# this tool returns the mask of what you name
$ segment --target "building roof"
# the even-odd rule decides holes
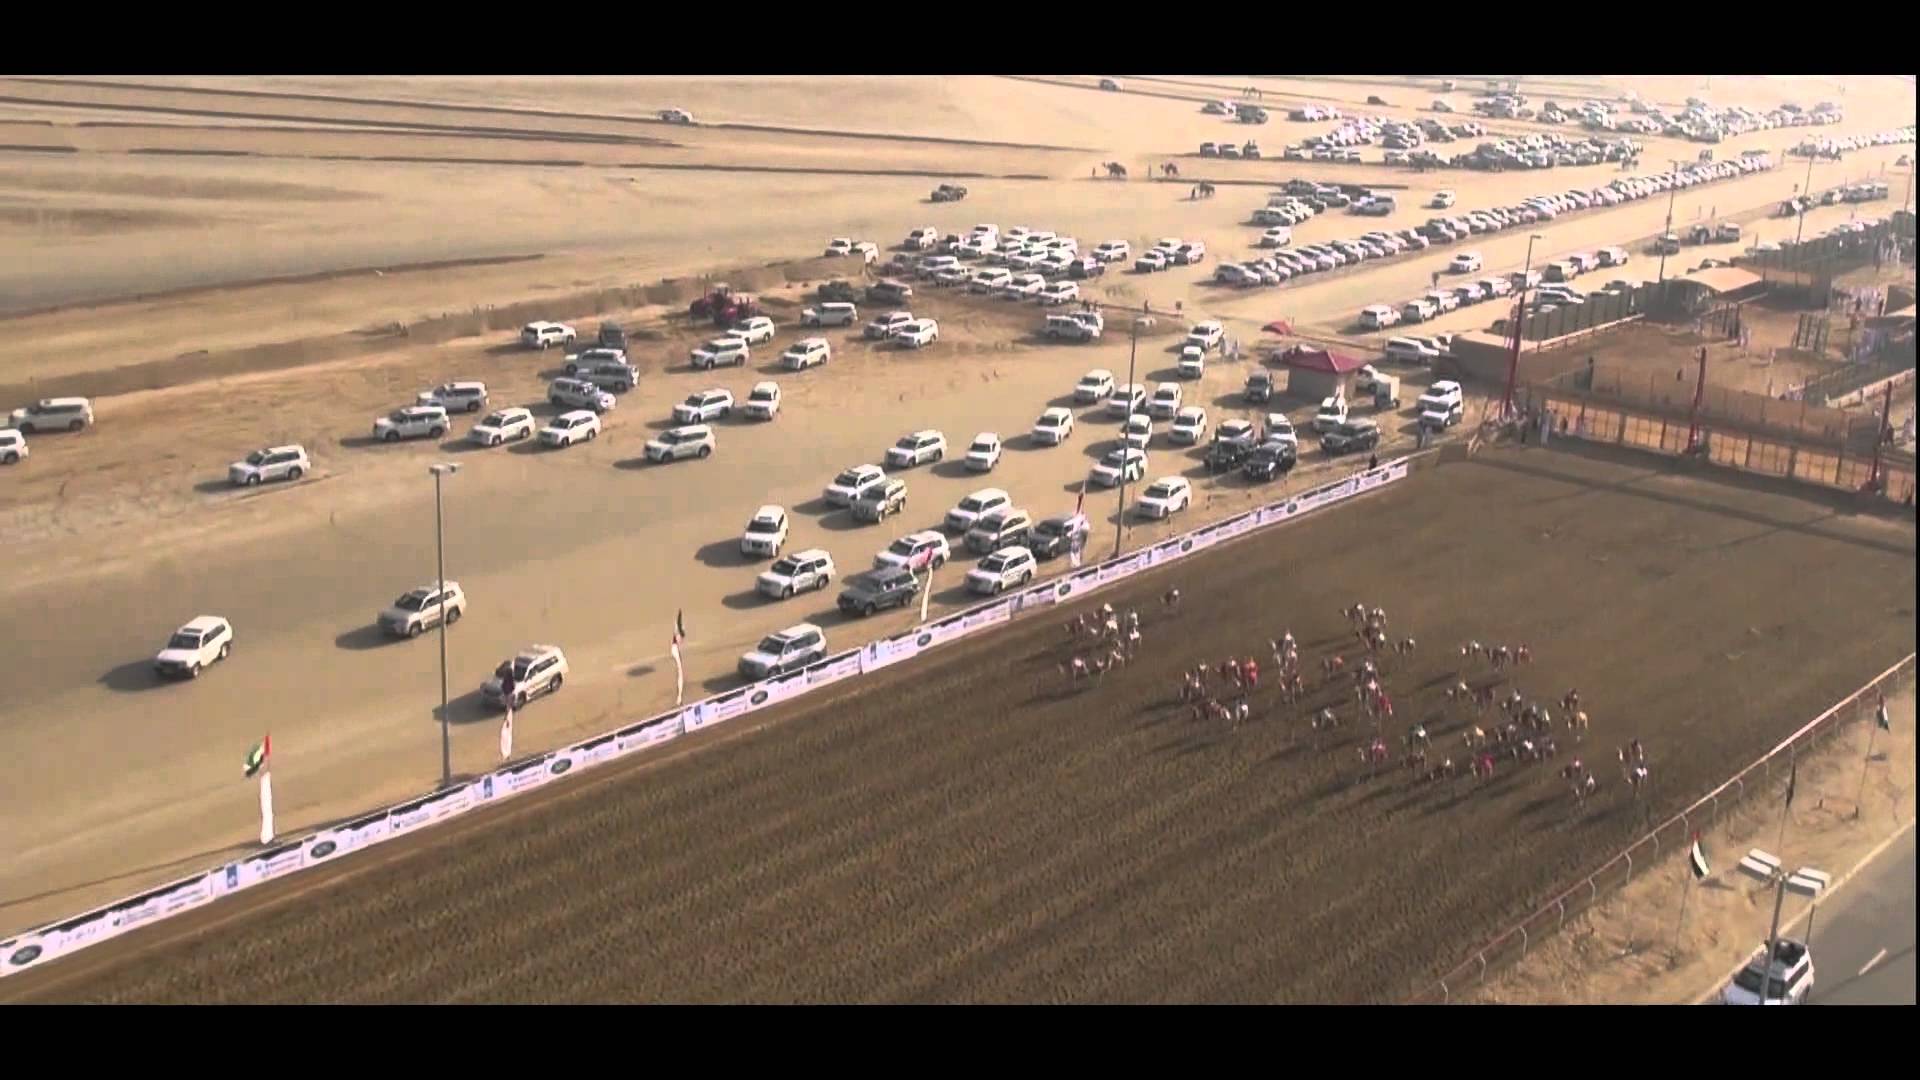
[[[1702,285],[1713,293],[1734,292],[1760,283],[1764,280],[1758,275],[1746,270],[1735,267],[1716,267],[1687,274],[1677,279]]]
[[[1305,349],[1297,346],[1282,353],[1278,358],[1280,362],[1291,369],[1341,375],[1356,371],[1366,363],[1364,359],[1324,349]]]

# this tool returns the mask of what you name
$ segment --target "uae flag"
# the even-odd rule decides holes
[[[268,765],[270,754],[270,734],[252,747],[247,756],[244,768],[244,777],[249,779],[253,777]]]
[[[1793,801],[1797,785],[1797,758],[1792,765],[1789,782],[1785,798],[1785,807],[1789,810]]]
[[[259,794],[261,820],[260,841],[263,846],[272,843],[275,834],[273,813],[270,765],[270,735],[267,735],[249,751],[245,765],[244,774],[245,778],[260,777]]]
[[[1711,873],[1707,857],[1700,843],[1697,832],[1694,836],[1689,855],[1690,866],[1695,879],[1703,879]]]
[[[1881,697],[1876,710],[1875,719],[1877,727],[1883,731],[1890,731],[1890,719],[1885,698]]]

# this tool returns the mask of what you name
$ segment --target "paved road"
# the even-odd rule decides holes
[[[1846,886],[1831,904],[1823,904],[1815,916],[1813,948],[1818,977],[1813,997],[1814,1004],[1914,1005],[1916,1001],[1915,937],[1916,933],[1916,832],[1910,830]]]

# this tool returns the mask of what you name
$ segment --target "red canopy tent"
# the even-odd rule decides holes
[[[1288,394],[1313,400],[1336,396],[1347,396],[1351,374],[1363,366],[1366,360],[1348,354],[1325,349],[1310,349],[1297,345],[1276,355],[1275,359],[1289,370]]]

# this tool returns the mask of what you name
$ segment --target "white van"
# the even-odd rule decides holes
[[[1393,309],[1384,305],[1372,305],[1362,309],[1359,319],[1361,325],[1369,329],[1381,329],[1397,324],[1400,320],[1399,313]]]

